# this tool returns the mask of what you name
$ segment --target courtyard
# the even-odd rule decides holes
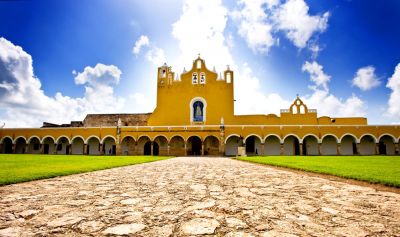
[[[225,158],[181,157],[154,162],[29,182],[0,187],[0,236],[65,236],[121,235],[144,236],[190,236],[197,235],[242,236],[394,236],[400,233],[400,194],[378,191],[372,188],[333,181],[296,172],[292,172]]]

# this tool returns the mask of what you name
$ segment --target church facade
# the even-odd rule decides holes
[[[196,155],[218,155],[235,156],[239,153],[250,155],[399,155],[400,127],[395,125],[368,125],[366,118],[357,117],[347,118],[318,117],[315,109],[309,109],[298,96],[288,109],[282,109],[279,116],[274,114],[262,115],[234,115],[234,72],[228,68],[222,74],[207,68],[204,60],[199,57],[193,61],[192,69],[179,75],[172,71],[172,68],[165,64],[157,69],[157,105],[153,113],[143,114],[88,114],[84,120],[61,125],[46,123],[40,128],[0,128],[0,153],[64,154],[113,155],[169,155],[173,156]]]

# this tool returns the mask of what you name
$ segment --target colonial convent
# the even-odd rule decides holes
[[[73,121],[69,124],[60,125],[44,122],[42,128],[14,128],[0,129],[0,152],[5,153],[114,155],[169,155],[173,156],[194,155],[224,155],[228,156],[245,155],[373,155],[377,154],[390,155],[399,154],[400,127],[393,125],[368,125],[366,118],[356,117],[348,118],[318,117],[316,110],[309,108],[297,97],[289,108],[281,110],[279,116],[274,114],[262,115],[234,115],[234,72],[227,68],[224,72],[218,73],[207,68],[204,60],[199,57],[193,61],[192,69],[179,75],[165,64],[158,68],[157,85],[157,105],[153,113],[141,114],[88,114],[83,121]],[[266,104],[259,106],[270,106]]]

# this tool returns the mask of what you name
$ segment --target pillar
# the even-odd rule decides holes
[[[15,154],[16,152],[16,144],[13,143],[12,146],[12,153]]]
[[[3,145],[4,144],[0,143],[0,153],[3,153]]]
[[[100,143],[100,155],[104,155],[105,153],[105,145]]]
[[[399,154],[399,143],[394,143],[395,154]]]
[[[221,140],[220,143],[219,148],[219,152],[221,156],[225,155],[225,144],[223,140]]]
[[[202,141],[201,150],[201,156],[204,156],[204,144]]]
[[[151,156],[153,156],[153,141],[151,141]]]
[[[168,142],[167,149],[167,154],[169,157],[170,153],[170,144]]]
[[[280,143],[280,155],[284,155],[284,143]]]
[[[188,155],[187,146],[187,140],[184,144],[185,154],[186,157]]]
[[[260,155],[264,155],[264,153],[265,143],[261,143],[261,150]]]
[[[341,155],[341,144],[339,143],[337,143],[337,155]]]
[[[39,143],[39,148],[40,152],[38,153],[43,154],[44,154],[44,144]]]
[[[375,155],[379,155],[379,143],[376,143],[375,146]]]
[[[121,144],[117,143],[119,144],[116,144],[116,154],[117,156],[121,156],[122,154],[122,149]]]
[[[321,149],[321,143],[318,143],[318,155],[321,155],[322,154]]]
[[[53,153],[54,155],[57,154],[57,144],[53,144]],[[50,144],[49,145],[50,147]]]
[[[25,145],[24,152],[22,152],[28,154],[29,152],[29,145],[27,142]]]
[[[87,144],[84,143],[83,146],[83,155],[88,155],[87,148]]]
[[[299,143],[299,151],[300,155],[304,155],[303,152],[303,144],[301,143]]]
[[[360,155],[360,143],[356,143],[356,155]]]

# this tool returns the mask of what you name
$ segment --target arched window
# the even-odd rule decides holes
[[[227,83],[231,83],[231,74],[228,72],[226,75],[226,81]]]
[[[198,84],[198,77],[197,73],[193,73],[192,76],[192,84]]]
[[[197,69],[201,69],[201,60],[197,60]]]
[[[193,121],[196,122],[203,122],[204,120],[204,115],[203,108],[204,110],[204,105],[201,101],[197,101],[193,103]]]
[[[205,84],[206,80],[206,77],[204,72],[203,71],[200,75],[200,84]]]

